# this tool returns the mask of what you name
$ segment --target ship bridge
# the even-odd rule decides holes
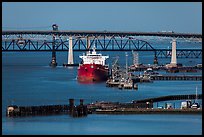
[[[86,55],[80,56],[79,57],[83,60],[83,64],[99,64],[104,66],[105,64],[105,60],[110,57],[108,56],[102,56],[102,54],[100,53],[97,54],[95,49],[97,48],[93,47],[93,49],[92,54],[89,50]]]

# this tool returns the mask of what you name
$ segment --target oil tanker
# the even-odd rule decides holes
[[[92,52],[90,51],[89,51],[81,56],[79,56],[82,60],[82,61],[79,65],[77,75],[77,80],[80,82],[86,83],[87,82],[95,82],[106,81],[109,75],[109,69],[108,65],[105,64],[106,59],[110,58],[108,57],[110,56],[101,56],[103,55],[99,53],[96,53],[96,49],[94,45]]]

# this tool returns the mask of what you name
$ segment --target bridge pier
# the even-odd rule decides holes
[[[166,65],[167,68],[173,68],[177,67],[177,63],[176,50],[176,41],[174,38],[172,42],[172,46],[171,59],[171,63]]]
[[[63,66],[67,67],[72,66],[77,66],[80,64],[76,63],[78,64],[74,64],[73,51],[73,42],[72,44],[73,40],[72,36],[69,36],[69,44],[68,57],[68,62],[67,63],[63,63]]]
[[[74,64],[73,59],[73,52],[72,45],[73,47],[72,42],[72,36],[70,36],[69,39],[69,45],[68,58],[68,64],[71,65],[69,64]]]
[[[52,67],[56,67],[57,66],[56,57],[55,44],[55,36],[53,35],[52,49],[52,59],[50,65]]]
[[[87,43],[87,49],[90,49],[90,37],[87,36],[87,41],[86,39]]]
[[[156,55],[156,51],[155,50],[154,58],[154,62],[152,63],[157,64],[158,64],[158,60]]]
[[[52,49],[52,59],[50,65],[50,66],[55,67],[57,66],[56,57],[55,44],[55,39],[56,35],[54,34],[53,35]],[[52,25],[53,31],[58,31],[58,26],[55,24]]]

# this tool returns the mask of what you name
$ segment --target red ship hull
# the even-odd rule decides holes
[[[80,65],[78,69],[78,73],[77,80],[80,82],[94,82],[105,81],[107,80],[109,71],[107,67],[106,69],[106,67],[99,64],[84,64]]]

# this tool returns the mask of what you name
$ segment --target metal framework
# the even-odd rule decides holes
[[[182,58],[198,58],[202,57],[202,50],[198,49],[177,49],[176,52],[176,56]],[[165,49],[160,49],[155,51],[155,55],[157,58],[161,58],[165,57],[166,58],[171,57],[171,50]]]
[[[101,31],[57,31],[59,30],[55,31],[54,30],[52,31],[2,31],[2,35],[22,35],[27,34],[48,35],[52,35],[54,34],[60,36],[64,36],[68,35],[77,36],[85,37],[90,36],[105,36],[110,37],[114,35],[115,36],[122,37],[139,36],[156,36],[167,37],[184,38],[202,38],[202,34],[186,33],[177,33],[172,31],[170,32],[131,32],[113,31],[105,31],[107,30]]]
[[[138,51],[153,51],[156,57],[171,57],[171,49],[156,49],[149,43],[143,40],[136,39],[133,35],[153,35],[154,33],[130,33],[114,32],[116,33],[110,32],[106,32],[100,33],[94,32],[75,32],[43,31],[3,31],[2,36],[2,52],[17,51],[21,52],[24,51],[36,51],[34,52],[43,51],[53,51],[53,36],[55,36],[55,43],[54,45],[55,51],[69,51],[69,44],[68,40],[69,36],[73,36],[73,51],[86,51],[94,46],[100,51],[133,51],[131,50]],[[202,57],[202,49],[177,49],[177,57],[195,58]],[[182,34],[184,35],[179,34],[179,37],[195,37],[199,39],[200,35],[186,34]],[[87,46],[87,38],[91,39],[90,40],[90,47]],[[170,36],[175,33],[168,33],[164,36]],[[155,34],[160,34],[165,35],[162,33],[155,33]]]

